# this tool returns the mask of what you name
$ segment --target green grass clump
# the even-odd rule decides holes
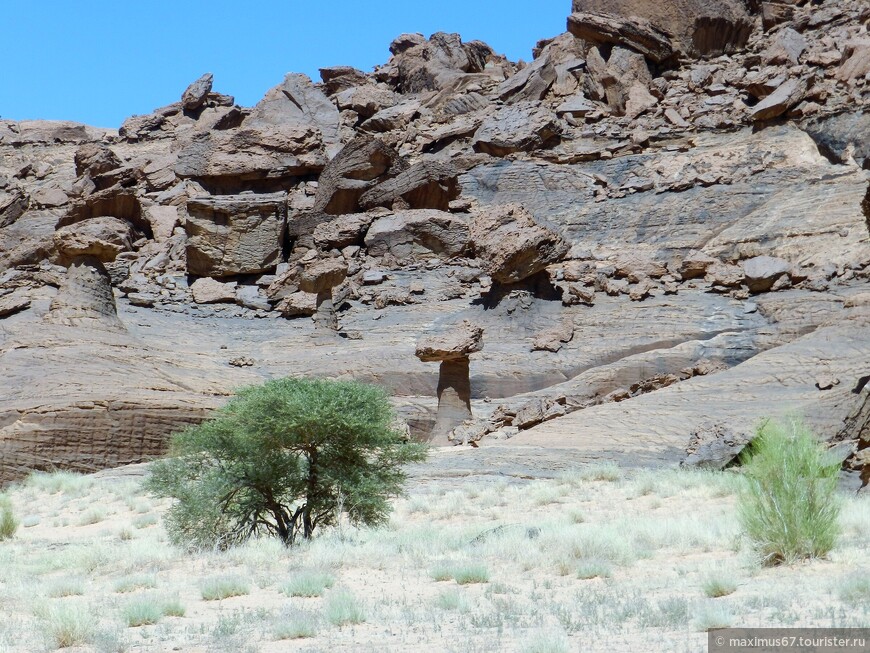
[[[839,597],[845,602],[853,604],[861,602],[870,604],[870,576],[855,576],[845,580],[839,588],[838,593]]]
[[[317,628],[314,620],[308,615],[294,615],[276,624],[273,629],[273,634],[276,640],[286,640],[310,638],[317,636]]]
[[[52,494],[61,493],[72,496],[82,496],[93,484],[93,477],[73,472],[62,471],[54,472],[32,472],[24,482],[24,487],[39,490]]]
[[[247,595],[250,591],[250,585],[245,579],[237,577],[221,577],[219,578],[209,579],[203,582],[200,587],[202,599],[207,601],[216,600],[220,600],[231,597]]]
[[[577,570],[577,579],[586,580],[596,578],[609,578],[612,574],[612,567],[605,561],[594,559],[582,560],[578,563]]]
[[[710,574],[702,580],[701,587],[705,595],[711,598],[717,598],[729,595],[736,591],[737,585],[735,580],[722,574]]]
[[[151,589],[155,588],[157,584],[155,575],[146,575],[130,576],[122,578],[115,582],[113,588],[116,593],[127,593],[142,589]]]
[[[11,539],[17,530],[19,524],[14,515],[11,503],[6,497],[0,495],[0,541]]]
[[[489,570],[484,565],[478,564],[470,564],[454,567],[452,575],[459,585],[482,583],[487,583],[490,577]]]
[[[281,591],[288,596],[303,597],[321,597],[325,590],[332,587],[335,580],[333,576],[327,572],[316,570],[301,570],[293,575],[289,581],[282,586]]]
[[[55,602],[38,609],[36,614],[41,618],[43,633],[55,648],[66,648],[90,644],[96,634],[97,620],[91,611],[81,605],[65,602]]]
[[[839,464],[828,457],[822,445],[800,420],[794,419],[784,423],[768,421],[759,428],[757,436],[741,457],[748,482],[739,499],[739,510],[742,527],[766,565],[789,564],[802,559],[824,557],[833,549],[840,532],[838,520],[841,505],[837,495]]]
[[[85,594],[85,583],[83,579],[79,577],[67,577],[53,580],[48,583],[46,589],[46,593],[49,597],[56,598],[61,598],[71,596],[79,596]]]
[[[147,625],[153,625],[159,622],[162,617],[171,616],[184,617],[186,610],[177,598],[162,598],[151,595],[138,598],[131,601],[123,608],[122,616],[128,627],[137,627]]]
[[[449,565],[441,563],[436,565],[430,570],[429,574],[432,579],[439,582],[452,580],[453,576],[453,568]]]
[[[352,624],[359,624],[366,621],[366,613],[364,607],[356,597],[350,592],[346,590],[337,590],[330,593],[326,599],[324,611],[327,621],[336,626],[342,626]]]

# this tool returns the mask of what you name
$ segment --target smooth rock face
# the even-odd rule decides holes
[[[188,217],[184,228],[188,237],[187,252],[187,268],[190,275],[219,277],[264,272],[275,267],[280,261],[283,240],[286,227],[286,200],[283,193],[259,196],[249,195],[226,196],[217,198],[197,198],[187,202]]]
[[[440,363],[439,378],[437,390],[438,404],[438,410],[436,420],[428,441],[442,443],[453,430],[465,421],[472,418],[471,404],[470,366],[468,357],[458,360],[445,360]]]

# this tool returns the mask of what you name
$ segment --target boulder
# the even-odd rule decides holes
[[[92,257],[104,263],[113,262],[120,253],[133,250],[132,244],[135,238],[130,224],[114,217],[102,216],[57,229],[54,238],[54,248],[57,253],[57,259],[63,265],[67,265],[77,257]]]
[[[378,206],[391,207],[394,201],[401,198],[410,209],[431,209],[446,211],[450,208],[450,202],[459,196],[460,191],[457,179],[458,171],[449,163],[431,159],[422,161],[399,173],[395,177],[382,181],[365,192],[360,198],[359,204],[364,210]]]
[[[14,292],[0,297],[0,319],[4,319],[30,307],[31,300],[26,294],[18,292]]]
[[[450,258],[463,254],[468,247],[470,230],[467,220],[460,215],[434,210],[409,210],[395,213],[376,219],[369,228],[365,238],[365,243],[371,256],[383,256],[388,253],[398,259],[423,256],[434,254]]]
[[[353,111],[364,120],[372,117],[384,109],[394,106],[399,103],[401,96],[393,91],[384,87],[368,84],[361,86],[349,88],[339,92],[333,97],[340,110],[348,110]]]
[[[751,293],[761,293],[769,291],[777,280],[788,273],[792,267],[790,263],[782,259],[768,256],[759,256],[744,261],[742,265],[745,277],[744,281]]]
[[[569,342],[573,339],[575,330],[573,322],[566,319],[560,324],[554,327],[548,329],[538,334],[534,339],[532,345],[532,351],[542,351],[557,352],[562,348],[564,344]]]
[[[86,174],[93,178],[99,175],[116,169],[122,167],[122,162],[112,150],[106,145],[99,143],[86,143],[77,148],[74,157],[75,172],[78,177],[82,177]]]
[[[621,115],[627,114],[628,103],[632,99],[632,110],[635,114],[629,117],[634,117],[656,102],[649,93],[649,89],[652,79],[647,63],[642,55],[620,47],[614,47],[602,71],[592,73],[602,85],[608,105],[616,114]]]
[[[379,182],[393,177],[407,167],[396,151],[380,139],[366,135],[360,135],[351,140],[326,167],[320,177],[314,204],[315,211],[335,215],[351,214],[360,211],[359,201],[364,192]]]
[[[236,282],[224,283],[208,277],[203,277],[193,282],[190,287],[194,302],[199,304],[222,303],[231,303],[235,301],[237,284]]]
[[[754,21],[743,0],[664,0],[653,2],[646,0],[573,0],[569,31],[590,43],[614,44],[629,47],[658,63],[673,61],[680,54],[691,57],[737,52],[746,45],[752,32]]]
[[[349,246],[361,246],[364,242],[364,237],[371,224],[376,216],[366,213],[357,213],[346,215],[340,215],[331,220],[321,223],[315,227],[313,234],[315,244],[325,249],[342,249]]]
[[[472,145],[475,151],[501,157],[517,152],[534,150],[553,146],[560,141],[560,130],[557,117],[553,111],[537,103],[523,102],[515,105],[501,107],[485,119],[474,135]]]
[[[300,291],[290,294],[279,302],[275,308],[284,318],[307,317],[315,315],[317,308],[317,295]]]
[[[445,329],[439,332],[422,336],[417,342],[416,355],[422,362],[456,361],[468,358],[470,354],[481,351],[483,347],[483,328],[466,320],[459,324]]]
[[[496,281],[507,284],[520,281],[561,260],[568,253],[569,245],[562,237],[543,225],[538,224],[526,210],[516,205],[502,205],[489,207],[475,215],[471,228],[471,238],[473,250],[486,272]]]
[[[332,96],[340,92],[353,88],[369,84],[370,81],[366,74],[355,68],[348,66],[333,66],[319,69],[320,74],[323,85],[328,95]]]
[[[682,279],[687,280],[705,277],[707,273],[708,268],[718,262],[718,260],[700,251],[693,250],[682,260],[679,270]]]
[[[730,426],[718,423],[704,423],[693,431],[686,449],[686,455],[681,463],[681,467],[721,470],[736,463],[741,452],[754,439],[754,434],[734,430]]]
[[[206,101],[212,89],[213,81],[213,73],[206,73],[189,85],[182,95],[181,102],[183,109],[187,111],[194,111],[200,108]]]
[[[388,132],[403,129],[411,122],[420,109],[421,105],[420,101],[416,100],[410,100],[396,105],[383,108],[366,120],[360,126],[360,130],[367,132]]]
[[[299,275],[299,287],[303,292],[317,294],[330,290],[344,281],[347,275],[348,269],[347,265],[342,258],[327,258],[325,259],[316,259],[305,264]]]
[[[199,197],[188,201],[185,228],[188,237],[187,252],[188,273],[197,276],[225,277],[240,274],[261,273],[273,268],[280,262],[287,219],[286,196],[283,192],[265,195],[234,195],[214,197]]]
[[[847,43],[844,52],[844,61],[836,73],[837,79],[846,82],[863,78],[870,74],[870,38],[865,37],[861,39],[856,39]]]
[[[786,27],[778,32],[773,42],[762,55],[763,61],[768,65],[795,65],[799,64],[801,56],[806,50],[808,46],[806,38],[798,32],[790,27]]]
[[[12,224],[25,213],[29,205],[29,197],[23,190],[16,186],[9,184],[4,188],[0,188],[0,228],[6,227]]]
[[[822,154],[834,162],[846,164],[853,160],[861,167],[865,169],[870,169],[870,115],[870,111],[854,112],[849,111],[835,115],[828,115],[808,122],[802,127],[811,136]]]
[[[807,89],[807,82],[795,77],[784,82],[772,93],[750,109],[750,114],[753,120],[758,121],[770,120],[781,115],[799,103],[805,96]]]

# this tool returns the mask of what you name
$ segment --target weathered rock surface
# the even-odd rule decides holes
[[[286,224],[286,199],[283,193],[267,195],[244,195],[195,198],[187,202],[188,217],[185,226],[187,237],[187,270],[192,275],[220,277],[264,272],[275,267],[280,261]]]
[[[481,445],[453,457],[447,473],[555,473],[580,460],[611,458],[633,465],[679,463],[691,435],[713,423],[744,434],[778,411],[802,410],[820,434],[858,452],[845,465],[870,479],[866,389],[870,200],[866,6],[858,0],[829,0],[824,3],[744,3],[739,0],[576,0],[567,33],[539,42],[528,65],[508,61],[483,44],[447,34],[399,36],[391,45],[392,60],[370,74],[345,66],[322,69],[322,86],[290,74],[254,107],[241,107],[200,79],[175,103],[127,120],[117,132],[64,122],[0,120],[0,358],[6,390],[0,404],[0,483],[22,475],[30,467],[87,469],[143,459],[163,451],[168,433],[203,416],[239,386],[282,375],[342,376],[386,386],[414,437]],[[438,349],[440,370],[414,356],[420,336],[454,330],[455,344]],[[486,329],[487,349],[463,340],[463,319]]]

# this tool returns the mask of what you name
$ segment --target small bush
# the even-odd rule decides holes
[[[275,639],[280,640],[301,639],[315,637],[317,634],[317,628],[314,619],[309,615],[293,615],[275,625],[273,632]]]
[[[440,582],[452,580],[453,576],[453,570],[451,566],[441,563],[443,564],[438,564],[431,569],[429,573],[430,577],[435,581]]]
[[[699,609],[693,620],[693,624],[696,629],[701,632],[712,630],[731,627],[733,621],[733,617],[729,610],[724,605],[718,604],[706,605]]]
[[[38,616],[42,619],[45,630],[45,634],[56,648],[65,648],[89,644],[95,636],[97,621],[93,614],[84,606],[63,602],[52,604],[38,610]]]
[[[338,590],[330,593],[326,600],[325,609],[325,615],[328,621],[334,625],[338,626],[342,626],[350,624],[359,624],[365,622],[366,618],[366,614],[364,608],[353,594],[346,590]]]
[[[143,576],[133,576],[122,578],[115,583],[113,588],[116,593],[127,593],[142,589],[151,589],[155,588],[157,584],[155,575],[145,575]]]
[[[489,571],[484,565],[476,564],[468,564],[470,565],[459,566],[454,568],[452,573],[453,577],[459,585],[482,583],[487,583],[489,580]]]
[[[221,578],[210,579],[203,582],[200,587],[202,599],[207,601],[216,600],[220,600],[231,597],[247,595],[250,591],[250,584],[244,579],[236,577],[219,577]]]
[[[73,496],[82,496],[93,484],[93,477],[73,472],[63,471],[55,472],[32,472],[24,482],[24,486],[52,494],[61,493]]]
[[[46,592],[49,597],[56,598],[61,598],[71,596],[79,596],[85,594],[85,584],[83,579],[78,577],[70,577],[53,580],[48,584]]]
[[[6,497],[0,496],[0,541],[11,539],[17,530],[19,524],[14,515],[11,503]]]
[[[720,573],[716,574],[711,574],[702,580],[701,587],[706,596],[713,598],[717,598],[729,595],[736,591],[737,587],[737,583],[732,579]]]
[[[748,481],[747,488],[740,493],[739,509],[742,526],[766,565],[789,563],[802,559],[826,556],[834,546],[839,534],[838,518],[841,504],[836,495],[839,464],[829,459],[821,444],[800,420],[793,419],[785,423],[768,421],[759,428],[756,438],[741,458]]]
[[[567,653],[570,651],[569,642],[564,634],[542,631],[534,633],[527,642],[521,649],[522,653]]]
[[[150,595],[131,600],[123,609],[123,618],[128,627],[137,627],[145,625],[155,625],[163,616],[170,616],[183,617],[187,611],[177,598],[163,598]]]
[[[612,574],[612,568],[607,562],[595,559],[591,559],[580,561],[577,567],[577,579],[586,580],[596,578],[609,578]]]
[[[89,510],[81,516],[78,522],[78,526],[86,526],[95,524],[103,521],[106,517],[106,512],[104,508],[100,507],[96,507]]]
[[[296,573],[282,588],[282,592],[288,596],[305,597],[318,597],[322,595],[325,590],[331,588],[334,583],[334,577],[327,572],[315,570],[303,570]]]
[[[444,610],[464,610],[467,606],[467,601],[461,592],[456,590],[440,592],[435,599],[435,606]]]
[[[839,597],[845,602],[852,604],[860,602],[870,603],[870,577],[866,576],[857,576],[846,579],[838,590]]]

